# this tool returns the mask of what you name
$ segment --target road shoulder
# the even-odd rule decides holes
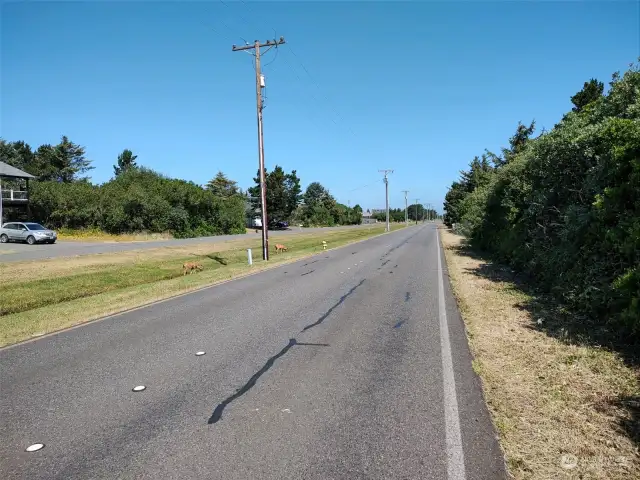
[[[445,308],[450,339],[451,351],[453,355],[453,370],[458,407],[458,411],[464,458],[465,472],[456,476],[450,471],[450,478],[497,480],[503,478],[508,478],[504,455],[498,441],[498,437],[485,401],[481,380],[473,368],[474,362],[465,327],[449,280],[451,275],[443,247],[445,242],[439,234],[440,249],[437,251],[441,258],[441,272],[444,292],[444,304],[439,307]]]
[[[440,232],[451,283],[466,329],[473,358],[473,368],[480,378],[484,395],[506,459],[509,472],[517,479],[582,478],[604,478],[613,479],[640,478],[640,460],[638,456],[640,389],[638,385],[638,369],[629,365],[621,355],[603,349],[551,335],[543,326],[552,319],[535,316],[527,306],[533,300],[502,275],[506,270],[464,248],[462,238],[442,228]]]

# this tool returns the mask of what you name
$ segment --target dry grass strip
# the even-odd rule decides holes
[[[640,478],[640,385],[637,365],[617,353],[581,342],[576,343],[547,334],[543,327],[551,318],[532,318],[531,309],[524,308],[532,299],[510,282],[499,280],[486,273],[498,267],[475,255],[470,255],[463,246],[462,238],[443,228],[440,232],[453,288],[467,329],[470,344],[474,357],[474,368],[481,378],[487,403],[497,429],[510,473],[517,479],[625,479]]]

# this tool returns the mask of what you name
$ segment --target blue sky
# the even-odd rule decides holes
[[[404,2],[242,2],[227,0],[195,2],[52,2],[2,2],[0,32],[0,136],[8,140],[25,140],[35,148],[42,143],[56,143],[63,134],[87,148],[87,157],[93,160],[93,182],[109,180],[116,157],[125,147],[134,151],[140,163],[168,175],[204,183],[220,169],[246,189],[257,171],[257,145],[254,74],[250,55],[231,51],[231,44],[283,35],[288,44],[264,56],[267,96],[265,112],[265,157],[268,170],[278,163],[287,170],[296,169],[304,186],[313,181],[322,182],[342,203],[361,204],[365,209],[384,207],[384,187],[378,170],[390,168],[390,206],[404,207],[403,189],[410,190],[409,197],[440,206],[449,185],[475,155],[504,146],[518,123],[536,119],[538,126],[551,128],[571,106],[569,99],[592,76],[608,84],[613,71],[624,71],[639,55],[639,2],[610,1],[566,2],[432,2],[426,1]]]

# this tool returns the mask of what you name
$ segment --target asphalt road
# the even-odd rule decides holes
[[[52,258],[118,252],[170,246],[175,246],[206,243],[215,243],[238,239],[255,238],[261,238],[261,233],[251,233],[235,235],[226,235],[180,239],[149,241],[116,242],[108,243],[72,241],[59,241],[52,245],[45,244],[29,245],[25,243],[14,243],[0,244],[0,262],[6,262],[32,260],[40,260]],[[371,225],[310,228],[301,229],[293,226],[290,230],[269,231],[269,235],[284,235],[303,232],[324,231],[366,227]]]
[[[196,478],[219,479],[504,479],[504,465],[467,346],[464,330],[449,288],[434,224],[401,230],[262,273],[133,311],[0,351],[2,383],[0,430],[0,479],[67,479],[110,478],[171,479]],[[33,443],[45,443],[44,449],[28,454],[25,449]],[[131,391],[137,385],[147,386],[141,393]]]

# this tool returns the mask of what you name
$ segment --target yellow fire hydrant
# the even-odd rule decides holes
[[[326,250],[327,246],[327,242],[326,241],[322,241],[323,250]]]

